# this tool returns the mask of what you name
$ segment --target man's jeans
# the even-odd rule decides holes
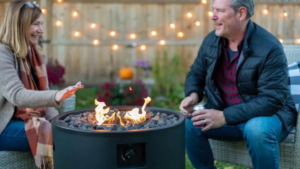
[[[0,135],[0,151],[30,151],[30,147],[26,136],[25,129],[25,122],[20,120],[12,119],[4,130]]]
[[[250,120],[245,123],[240,124],[235,126],[230,126],[226,125],[222,127],[217,129],[213,129],[203,133],[200,129],[194,127],[193,122],[188,117],[186,120],[186,147],[189,158],[193,165],[197,169],[217,169],[214,165],[214,160],[211,148],[208,139],[209,138],[220,140],[229,141],[245,140],[250,156],[252,160],[253,167],[256,169],[279,169],[279,155],[278,142],[282,141],[287,137],[288,133],[283,127],[282,123],[277,115],[274,115],[270,117],[257,117]]]

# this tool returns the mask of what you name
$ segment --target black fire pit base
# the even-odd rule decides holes
[[[181,114],[170,110],[155,108],[147,108],[153,111],[170,114],[175,114],[179,119],[177,123],[172,125],[159,128],[127,131],[93,131],[74,129],[60,125],[58,121],[64,118],[72,113],[77,114],[84,112],[88,110],[82,110],[64,113],[58,116],[52,121],[54,149],[54,168],[57,169],[185,169],[185,131],[184,116]],[[131,110],[133,107],[114,107],[120,110]]]

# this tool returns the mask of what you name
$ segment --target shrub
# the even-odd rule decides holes
[[[124,85],[121,86],[120,84],[113,82],[107,82],[102,85],[99,90],[97,94],[97,100],[100,102],[105,102],[106,106],[121,105],[128,105],[141,106],[144,104],[144,100],[148,95],[148,93],[144,85],[141,81],[137,80],[139,81],[133,81],[132,83]]]
[[[56,86],[61,86],[65,84],[64,73],[65,75],[65,68],[56,60],[50,60],[47,64],[46,66],[47,72],[48,77],[49,85]]]

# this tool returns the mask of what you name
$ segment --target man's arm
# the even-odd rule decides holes
[[[287,62],[282,46],[278,46],[272,50],[270,55],[267,58],[264,64],[262,71],[259,76],[257,84],[257,96],[249,102],[229,107],[224,110],[224,114],[227,124],[232,125],[247,121],[252,118],[260,116],[272,116],[284,106],[287,97],[288,91],[288,81]]]
[[[185,97],[190,96],[191,93],[195,93],[198,94],[199,101],[200,101],[203,95],[203,91],[205,86],[206,68],[206,66],[204,62],[203,53],[203,45],[201,45],[198,54],[187,75],[185,83]]]

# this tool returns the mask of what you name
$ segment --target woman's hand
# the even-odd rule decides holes
[[[70,86],[64,89],[57,92],[55,96],[55,101],[59,103],[68,98],[72,96],[78,89],[81,89],[85,86],[81,85],[81,82],[79,82],[74,86]]]

